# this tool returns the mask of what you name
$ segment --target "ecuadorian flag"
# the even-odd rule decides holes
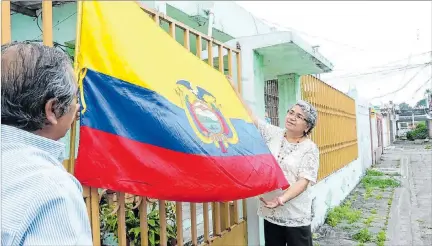
[[[80,83],[82,105],[79,149],[75,175],[83,185],[108,189],[166,200],[196,202],[235,200],[253,196],[282,187],[286,187],[287,183],[276,161],[268,149],[225,76],[186,50],[157,25],[134,1],[79,1],[76,67]]]

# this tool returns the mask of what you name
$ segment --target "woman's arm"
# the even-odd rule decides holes
[[[298,196],[306,190],[310,182],[308,179],[304,178],[300,178],[300,179],[287,189],[284,193],[280,198],[282,203],[285,203],[297,197]]]
[[[315,184],[317,179],[319,164],[319,152],[318,148],[314,145],[313,149],[304,155],[301,161],[301,164],[298,171],[298,177],[299,177],[298,181],[293,184],[284,192],[282,196],[275,198],[270,201],[265,201],[264,199],[260,199],[266,204],[266,207],[270,208],[274,208],[280,206],[289,201],[295,198],[305,191],[310,183]]]
[[[305,178],[300,178],[298,181],[293,184],[286,190],[285,191],[282,196],[274,198],[273,200],[267,201],[262,198],[259,199],[264,203],[267,208],[275,208],[282,205],[298,196],[306,190],[310,182],[310,181]]]

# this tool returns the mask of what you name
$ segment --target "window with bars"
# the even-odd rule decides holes
[[[265,97],[265,111],[268,118],[269,116],[272,125],[279,126],[279,115],[278,110],[279,102],[278,81],[277,79],[272,79],[274,80],[269,80],[265,81],[264,95]]]

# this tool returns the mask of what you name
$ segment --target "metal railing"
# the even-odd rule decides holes
[[[320,166],[317,180],[321,180],[347,165],[358,158],[358,148],[356,124],[356,110],[355,101],[348,96],[317,78],[311,75],[301,76],[301,88],[302,98],[306,101],[310,102],[318,110],[318,123],[312,134],[311,138],[318,145],[320,152]]]

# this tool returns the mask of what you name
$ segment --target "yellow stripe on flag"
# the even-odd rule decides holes
[[[251,122],[250,118],[223,74],[213,68],[185,49],[173,39],[161,28],[133,1],[82,1],[82,10],[81,33],[79,43],[78,63],[80,68],[88,68],[154,91],[158,93],[176,105],[181,106],[181,99],[175,92],[177,80],[185,80],[210,92],[216,99],[226,117],[242,119]]]

